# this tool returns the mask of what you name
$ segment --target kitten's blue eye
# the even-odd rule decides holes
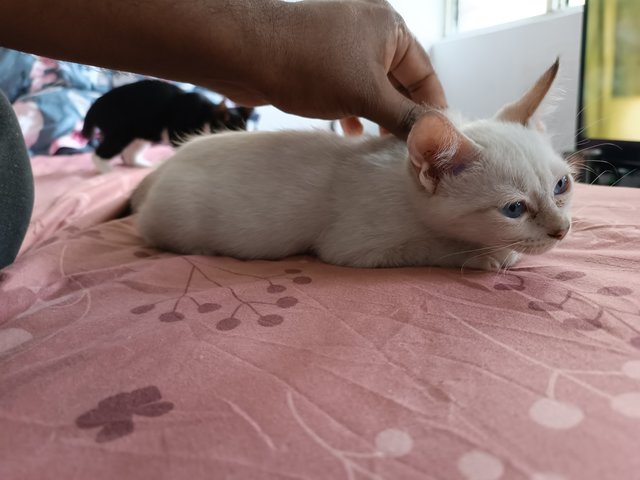
[[[505,206],[501,210],[502,214],[509,218],[518,218],[523,215],[526,210],[526,205],[523,201],[518,201]]]
[[[555,186],[554,191],[554,195],[559,195],[565,193],[567,190],[569,185],[569,181],[568,176],[565,175],[559,180]]]

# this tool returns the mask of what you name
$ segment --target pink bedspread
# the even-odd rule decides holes
[[[146,171],[122,168],[102,177],[94,175],[87,157],[34,159],[38,204],[26,247],[16,263],[0,274],[0,479],[297,479],[628,480],[640,478],[640,190],[578,186],[573,232],[560,248],[544,256],[527,258],[507,274],[422,268],[363,270],[327,266],[311,258],[251,262],[162,253],[144,247],[135,229],[135,217],[111,220]]]

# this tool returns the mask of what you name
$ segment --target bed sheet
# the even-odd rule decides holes
[[[0,273],[0,479],[303,479],[622,480],[640,478],[640,273],[640,190],[577,185],[572,234],[559,248],[543,256],[527,257],[507,274],[429,268],[355,269],[326,265],[308,256],[273,262],[176,255],[146,248],[135,230],[135,217],[112,219],[146,171],[118,167],[111,175],[95,176],[88,156],[34,158],[37,208],[25,248],[15,264]],[[156,159],[168,155],[169,150],[153,150]]]

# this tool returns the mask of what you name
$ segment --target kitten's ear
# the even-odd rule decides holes
[[[506,105],[496,114],[496,119],[511,122],[515,122],[527,126],[531,118],[542,102],[549,90],[557,74],[559,67],[559,57],[554,63],[537,81],[534,86],[517,101]]]
[[[230,120],[230,113],[228,108],[226,104],[226,100],[224,97],[219,103],[214,105],[213,110],[212,118],[213,122],[221,122],[224,124]]]
[[[410,133],[407,142],[411,162],[415,168],[420,182],[429,193],[433,193],[439,180],[445,175],[449,174],[456,175],[460,173],[480,155],[480,149],[476,144],[457,129],[445,115],[437,111],[430,111],[416,121]]]
[[[224,112],[228,110],[228,108],[226,104],[226,100],[224,98],[217,104],[215,104],[215,110],[220,112]]]
[[[247,122],[251,117],[254,111],[254,107],[245,107],[240,106],[236,107],[237,112],[239,113],[244,122]]]

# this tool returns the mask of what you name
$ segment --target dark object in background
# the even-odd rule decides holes
[[[245,130],[247,122],[254,109],[241,107],[229,108],[222,102],[216,105],[199,93],[188,93],[173,84],[158,80],[144,80],[115,88],[101,97],[91,106],[85,118],[82,135],[91,140],[97,127],[101,133],[101,139],[95,153],[94,160],[99,170],[106,171],[110,169],[110,165],[106,162],[122,152],[125,164],[144,166],[145,162],[139,155],[143,143],[150,142],[157,143],[163,141],[163,131],[167,132],[169,142],[176,147],[191,135],[226,130]],[[128,152],[123,152],[135,140],[144,141],[135,143]]]
[[[25,236],[29,223],[33,207],[34,197],[33,179],[30,160],[18,121],[11,105],[0,90],[0,270],[10,264],[15,260]],[[3,275],[0,274],[0,283]]]

